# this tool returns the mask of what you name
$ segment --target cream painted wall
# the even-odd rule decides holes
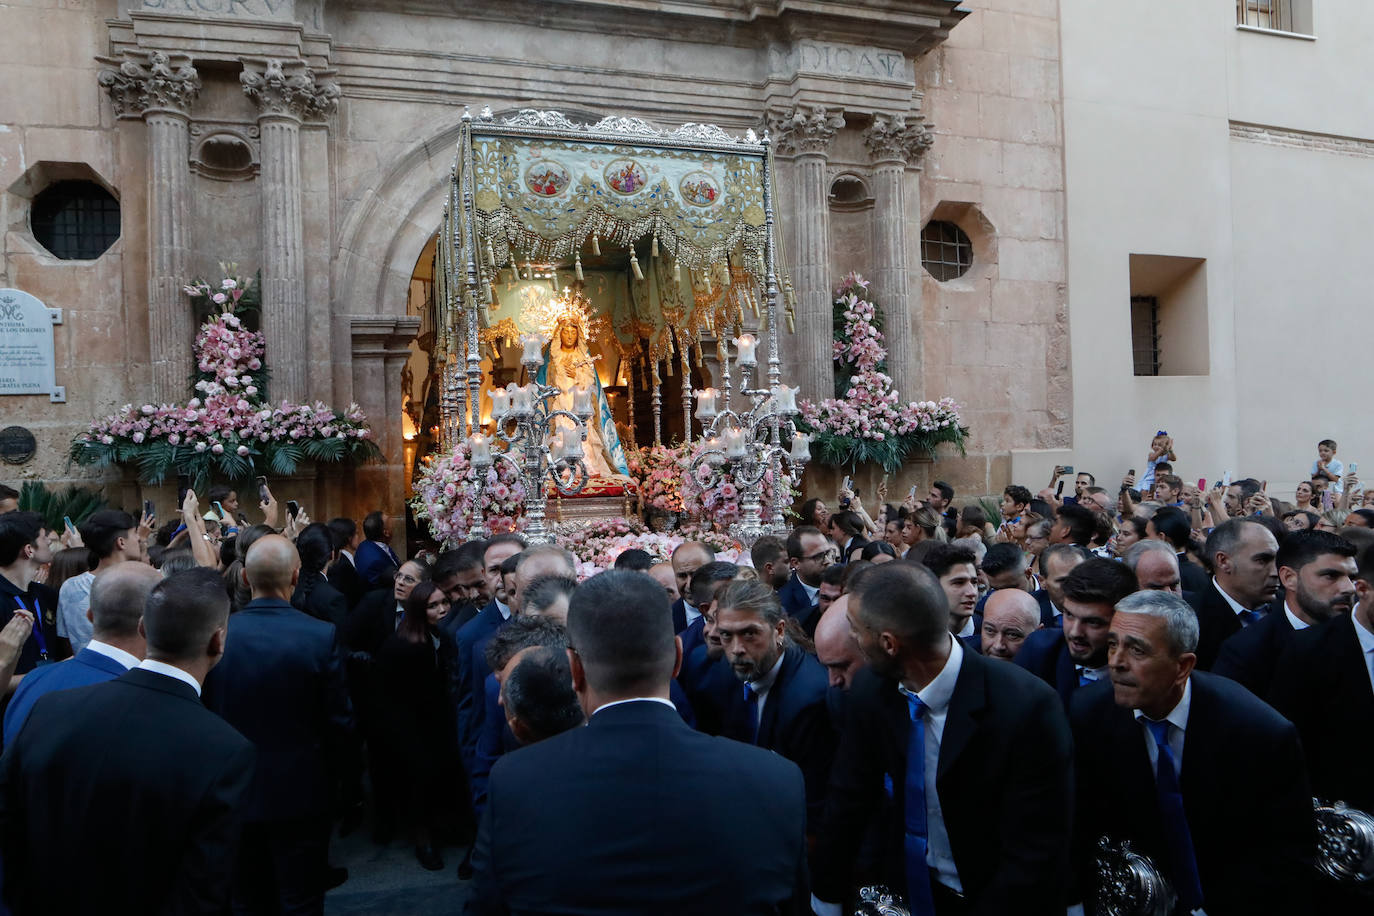
[[[1070,316],[1074,396],[1073,463],[1111,487],[1129,467],[1141,470],[1153,431],[1168,428],[1177,441],[1183,478],[1216,480],[1225,471],[1270,480],[1273,494],[1286,498],[1315,455],[1315,442],[1326,435],[1341,440],[1340,458],[1374,462],[1374,432],[1356,419],[1357,392],[1368,375],[1361,347],[1374,321],[1360,305],[1372,283],[1367,205],[1374,191],[1374,143],[1353,144],[1341,155],[1285,138],[1283,146],[1233,135],[1233,123],[1364,139],[1374,134],[1374,102],[1368,96],[1374,63],[1356,38],[1374,31],[1374,6],[1357,0],[1317,0],[1316,41],[1236,29],[1233,4],[1222,0],[1107,6],[1087,0],[1061,0]],[[1208,376],[1133,377],[1130,357],[1128,257],[1132,253],[1205,258],[1210,359]]]

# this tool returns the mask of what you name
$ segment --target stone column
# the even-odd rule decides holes
[[[404,503],[406,479],[411,470],[405,464],[402,427],[403,401],[402,371],[410,355],[409,344],[421,327],[419,316],[357,315],[348,317],[350,333],[353,399],[366,414],[375,441],[383,456],[381,461],[356,467],[345,501],[347,511],[358,517],[379,508],[389,512],[396,541],[393,545],[399,551],[404,549]]]
[[[873,245],[874,281],[878,303],[883,310],[888,372],[904,402],[919,399],[922,387],[922,362],[919,336],[922,304],[919,281],[913,286],[907,264],[906,169],[917,162],[934,141],[931,132],[918,120],[910,123],[901,115],[892,116],[879,114],[863,135],[874,161],[873,190],[875,205],[873,217]]]
[[[326,116],[336,108],[339,91],[335,84],[316,84],[316,75],[302,61],[246,61],[240,77],[245,93],[259,105],[262,220],[262,325],[271,373],[272,400],[304,401],[307,396],[307,368],[305,283],[299,131],[303,119]]]
[[[795,228],[796,247],[790,254],[793,283],[796,294],[796,329],[799,357],[795,378],[803,397],[814,399],[833,397],[832,317],[831,282],[829,275],[829,216],[826,168],[828,145],[844,122],[842,115],[819,106],[806,106],[770,115],[770,130],[779,155],[794,159],[794,212],[789,215]]]
[[[191,310],[182,288],[190,281],[189,115],[191,105],[202,86],[189,57],[158,52],[126,51],[122,58],[101,58],[112,67],[99,72],[99,83],[109,91],[118,119],[144,119],[148,129],[149,161],[147,195],[149,278],[149,353],[154,403],[175,403],[186,398],[192,367],[193,324]]]

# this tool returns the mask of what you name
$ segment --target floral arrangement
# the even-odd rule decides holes
[[[451,454],[428,462],[421,467],[414,482],[414,495],[411,504],[416,519],[426,521],[433,538],[447,547],[466,540],[474,524],[491,535],[522,529],[525,525],[524,512],[525,489],[516,470],[506,462],[500,462],[482,471],[471,464],[470,446],[462,441]],[[480,474],[485,476],[480,496],[473,497],[473,486]]]
[[[681,488],[684,508],[686,513],[723,529],[742,518],[742,484],[738,483],[727,465],[719,468],[719,481],[712,487],[711,482],[717,471],[704,462],[689,470],[697,454],[705,449],[705,443],[697,443],[680,463]],[[775,488],[774,471],[770,469],[765,472],[759,484],[762,512],[766,516],[774,498]],[[786,488],[784,503],[790,507],[798,492],[792,487],[790,476],[783,475],[781,485]]]
[[[587,523],[566,523],[557,529],[557,542],[575,555],[579,581],[612,567],[620,554],[629,549],[643,549],[660,562],[667,562],[676,548],[688,540],[702,541],[712,546],[718,560],[749,566],[749,554],[738,541],[710,530],[689,526],[670,534],[651,532],[637,521],[616,518]]]
[[[821,463],[855,470],[860,463],[874,462],[890,473],[896,473],[910,455],[920,452],[933,459],[938,444],[951,441],[963,453],[969,430],[962,422],[957,404],[951,400],[902,402],[885,370],[886,350],[877,310],[869,294],[869,282],[853,272],[844,278],[835,298],[836,338],[832,348],[837,365],[837,390],[842,396],[817,403],[801,401],[798,427],[813,435],[812,456]]]
[[[76,463],[103,467],[115,464],[136,465],[143,480],[156,484],[176,474],[190,475],[198,487],[214,476],[240,481],[261,473],[283,476],[295,473],[301,461],[362,463],[379,455],[365,418],[356,404],[340,412],[318,401],[312,405],[266,401],[265,341],[261,334],[246,327],[241,315],[255,299],[246,291],[251,282],[226,277],[214,292],[203,282],[185,288],[189,295],[208,300],[217,310],[204,321],[195,340],[195,396],[185,405],[126,404],[115,414],[94,422],[89,430],[72,440],[71,457]]]
[[[631,476],[635,479],[644,505],[670,513],[682,513],[684,509],[682,491],[683,465],[683,448],[658,445],[627,450],[627,466]]]

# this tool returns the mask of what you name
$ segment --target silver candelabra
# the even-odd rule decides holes
[[[481,471],[504,459],[519,475],[525,491],[526,539],[532,543],[549,543],[555,539],[546,523],[546,479],[563,497],[581,493],[589,478],[583,444],[587,438],[587,422],[592,415],[592,392],[589,387],[575,386],[573,411],[552,408],[549,401],[564,393],[558,386],[531,382],[526,385],[493,390],[490,394],[495,435],[489,438],[476,433],[469,439],[474,467]],[[538,347],[527,341],[523,364],[532,380],[542,361]],[[484,475],[479,473],[473,485],[479,492],[484,485]],[[504,443],[504,449],[493,452],[492,445],[497,439]],[[560,426],[559,420],[569,421],[573,427]]]

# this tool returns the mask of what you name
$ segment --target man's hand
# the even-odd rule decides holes
[[[73,527],[68,527],[64,525],[64,530],[61,536],[60,541],[65,548],[69,549],[84,546],[84,544],[78,530]]]
[[[144,512],[141,516],[137,531],[137,534],[141,542],[147,543],[152,534],[155,529],[156,523],[155,518],[152,514]]]
[[[1132,489],[1135,487],[1136,477],[1133,473],[1127,473],[1122,480],[1122,489]]]
[[[34,615],[25,609],[16,609],[12,617],[0,631],[0,657],[7,656],[11,651],[15,657],[33,633]]]
[[[1246,504],[1246,510],[1251,514],[1274,515],[1272,503],[1267,495],[1262,492],[1258,492],[1249,499]]]

